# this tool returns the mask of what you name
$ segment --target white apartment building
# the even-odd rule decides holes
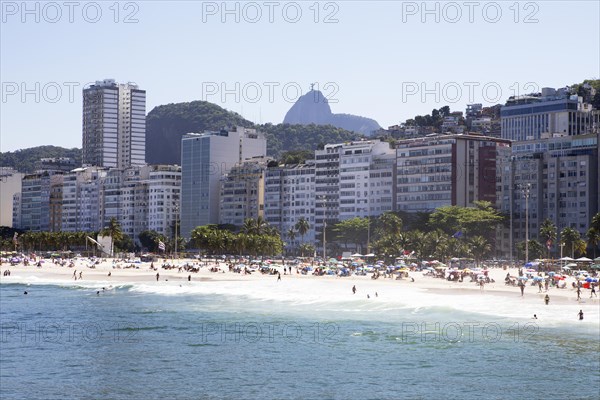
[[[125,168],[132,165],[145,165],[145,113],[146,92],[139,89],[137,85],[129,83],[125,84],[118,84],[112,79],[101,80],[83,90],[83,133],[82,137],[83,155],[82,163],[86,166],[98,166],[110,168]]]
[[[297,248],[303,243],[314,244],[315,240],[315,162],[311,160],[304,164],[285,165],[267,168],[265,180],[264,211],[265,220],[280,231],[287,249]],[[288,236],[289,229],[294,229],[298,221],[303,218],[308,221],[309,231],[302,237],[297,233],[293,239]]]
[[[376,140],[365,140],[352,142],[325,145],[323,149],[315,151],[315,230],[320,233],[323,229],[324,222],[331,223],[337,221],[356,217],[377,216],[386,211],[394,210],[393,181],[395,158],[395,151],[389,147],[389,143]]]
[[[106,174],[106,169],[97,167],[84,167],[78,168],[63,176],[61,220],[61,227],[62,231],[85,231],[90,232],[102,229],[100,215],[100,209],[99,205],[100,195],[101,180]]]

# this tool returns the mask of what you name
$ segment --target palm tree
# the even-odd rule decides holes
[[[247,234],[251,234],[260,235],[265,234],[268,228],[268,224],[266,220],[265,221],[261,215],[257,219],[253,219],[249,218],[244,221],[243,231]]]
[[[111,217],[108,227],[104,228],[100,233],[104,236],[111,236],[111,244],[110,255],[112,256],[114,253],[114,244],[119,241],[123,238],[123,234],[119,223],[115,217]]]
[[[570,227],[565,227],[561,232],[561,240],[571,251],[571,257],[574,257],[575,248],[577,243],[580,239],[580,233],[576,230]]]
[[[471,238],[470,243],[471,248],[470,249],[471,253],[475,259],[478,267],[479,267],[481,261],[491,250],[491,246],[484,237],[480,236],[475,236]]]
[[[549,258],[550,248],[556,240],[557,234],[557,228],[555,224],[551,220],[547,218],[543,222],[540,226],[539,232],[540,238],[542,238],[545,245],[547,249],[547,258]]]
[[[295,227],[298,232],[301,236],[302,243],[303,242],[304,242],[303,238],[304,236],[308,231],[310,227],[309,222],[304,218],[300,218],[295,225]]]
[[[596,250],[598,246],[599,243],[600,245],[600,231],[593,227],[590,227],[587,232],[586,235],[588,239],[588,245],[592,248],[593,254],[593,258],[596,258]]]
[[[292,227],[291,226],[287,232],[287,235],[291,243],[290,243],[293,248],[293,241],[295,240],[296,236],[296,232],[294,228]]]

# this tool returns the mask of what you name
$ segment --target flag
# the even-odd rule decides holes
[[[462,231],[457,231],[453,236],[452,234],[452,238],[461,238],[463,235]]]
[[[165,243],[160,240],[158,242],[158,248],[159,250],[164,252],[166,248],[165,245]]]

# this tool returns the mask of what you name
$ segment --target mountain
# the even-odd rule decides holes
[[[238,114],[224,109],[214,104],[202,101],[194,101],[187,103],[177,103],[158,106],[151,110],[147,117],[146,152],[146,161],[150,164],[181,164],[181,139],[184,134],[192,132],[202,133],[207,130],[219,130],[227,127],[240,126],[256,129],[264,133],[267,140],[267,155],[277,158],[285,151],[302,149],[313,150],[327,143],[336,143],[359,139],[360,135],[334,126],[277,124],[270,124],[258,125],[244,119]]]
[[[333,114],[327,100],[319,90],[312,90],[299,98],[286,114],[284,120],[284,124],[299,124],[304,125],[309,124],[330,125],[350,131],[356,132],[368,136],[373,132],[381,128],[375,120],[369,118],[347,114]]]
[[[75,160],[75,165],[81,165],[82,153],[81,149],[75,148],[69,149],[56,146],[47,145],[45,146],[40,146],[24,149],[17,150],[13,152],[8,152],[0,153],[0,166],[5,167],[10,167],[19,171],[19,172],[30,173],[34,172],[36,163],[42,158],[52,158],[67,157]]]
[[[246,120],[238,114],[224,109],[214,104],[202,101],[183,102],[157,106],[148,113],[146,121],[146,163],[151,164],[181,164],[181,139],[185,134],[194,132],[200,133],[206,130],[219,130],[229,126],[253,127],[253,123]]]

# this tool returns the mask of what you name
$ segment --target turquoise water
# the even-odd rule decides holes
[[[353,300],[343,304],[282,302],[267,301],[244,296],[196,294],[168,295],[142,292],[131,286],[120,287],[96,294],[95,288],[2,284],[0,290],[0,399],[28,398],[187,399],[419,399],[598,399],[600,383],[599,332],[576,325],[546,327],[535,321],[515,320],[453,310],[442,307],[411,308],[385,306]]]

